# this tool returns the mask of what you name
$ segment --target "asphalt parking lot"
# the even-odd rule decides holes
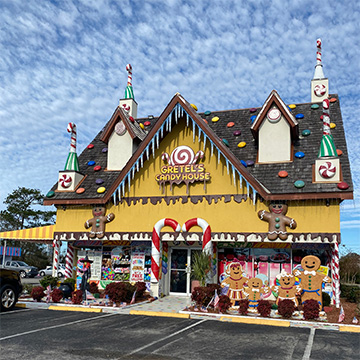
[[[37,359],[41,360],[58,359],[88,359],[208,359],[351,359],[360,358],[360,335],[355,333],[342,333],[335,331],[300,328],[286,328],[215,321],[203,319],[198,320],[127,315],[115,313],[94,313],[23,309],[15,309],[15,311],[0,314],[0,346],[2,359]]]

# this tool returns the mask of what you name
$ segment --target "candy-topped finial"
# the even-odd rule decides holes
[[[64,170],[68,170],[79,171],[79,167],[77,155],[76,150],[76,136],[77,138],[76,126],[74,123],[70,122],[67,127],[67,131],[71,134],[70,149]]]
[[[128,77],[127,86],[125,90],[125,99],[134,99],[134,95],[132,85],[132,68],[131,64],[127,64],[126,67],[126,69],[128,73]]]
[[[315,71],[313,79],[325,79],[322,66],[322,49],[321,51],[322,42],[320,38],[318,38],[316,42],[317,43],[316,62]]]

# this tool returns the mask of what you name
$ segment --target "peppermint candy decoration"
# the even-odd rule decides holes
[[[180,146],[176,148],[175,148],[171,154],[170,158],[172,166],[173,165],[187,165],[193,163],[194,159],[195,156],[193,151],[190,147],[186,146]]]
[[[314,93],[317,97],[321,97],[325,95],[326,93],[326,86],[323,84],[319,84],[314,87]]]
[[[331,178],[335,175],[336,171],[336,166],[335,166],[329,161],[327,161],[319,166],[319,173],[323,178],[327,179]]]
[[[115,133],[120,136],[124,135],[126,132],[126,128],[123,122],[122,121],[118,122],[115,126]]]
[[[61,187],[66,188],[70,187],[72,183],[72,177],[70,175],[64,174],[63,174],[60,179],[59,182],[61,186]]]

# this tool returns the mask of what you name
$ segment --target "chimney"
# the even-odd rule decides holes
[[[137,117],[137,104],[134,98],[134,94],[132,84],[132,68],[131,64],[127,64],[126,69],[128,73],[128,77],[127,86],[125,90],[125,97],[124,99],[120,99],[119,106],[123,108],[123,110],[127,111],[130,117],[131,115],[135,120]]]
[[[328,98],[328,79],[324,75],[323,71],[321,46],[322,46],[321,39],[317,39],[317,43],[316,62],[315,70],[313,78],[311,81],[311,102],[319,102],[323,100]]]

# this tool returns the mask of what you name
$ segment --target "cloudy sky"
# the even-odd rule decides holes
[[[316,61],[316,38],[322,38],[324,73],[329,78],[330,92],[339,94],[355,187],[355,200],[343,203],[341,224],[343,244],[360,253],[360,207],[359,116],[360,40],[359,33],[360,3],[356,0],[341,1],[285,0],[207,0],[151,0],[116,1],[86,0],[73,1],[17,0],[0,0],[0,149],[2,168],[0,179],[1,210],[4,198],[19,186],[37,188],[46,193],[57,180],[58,171],[63,169],[69,149],[69,136],[66,130],[68,122],[76,122],[78,131],[78,152],[79,154],[109,119],[124,94],[127,79],[126,64],[131,63],[133,67],[133,82],[135,98],[139,105],[138,116],[159,115],[175,93],[179,92],[189,101],[196,104],[200,111],[245,108],[262,105],[272,89],[276,89],[286,103],[310,102],[310,83]]]

